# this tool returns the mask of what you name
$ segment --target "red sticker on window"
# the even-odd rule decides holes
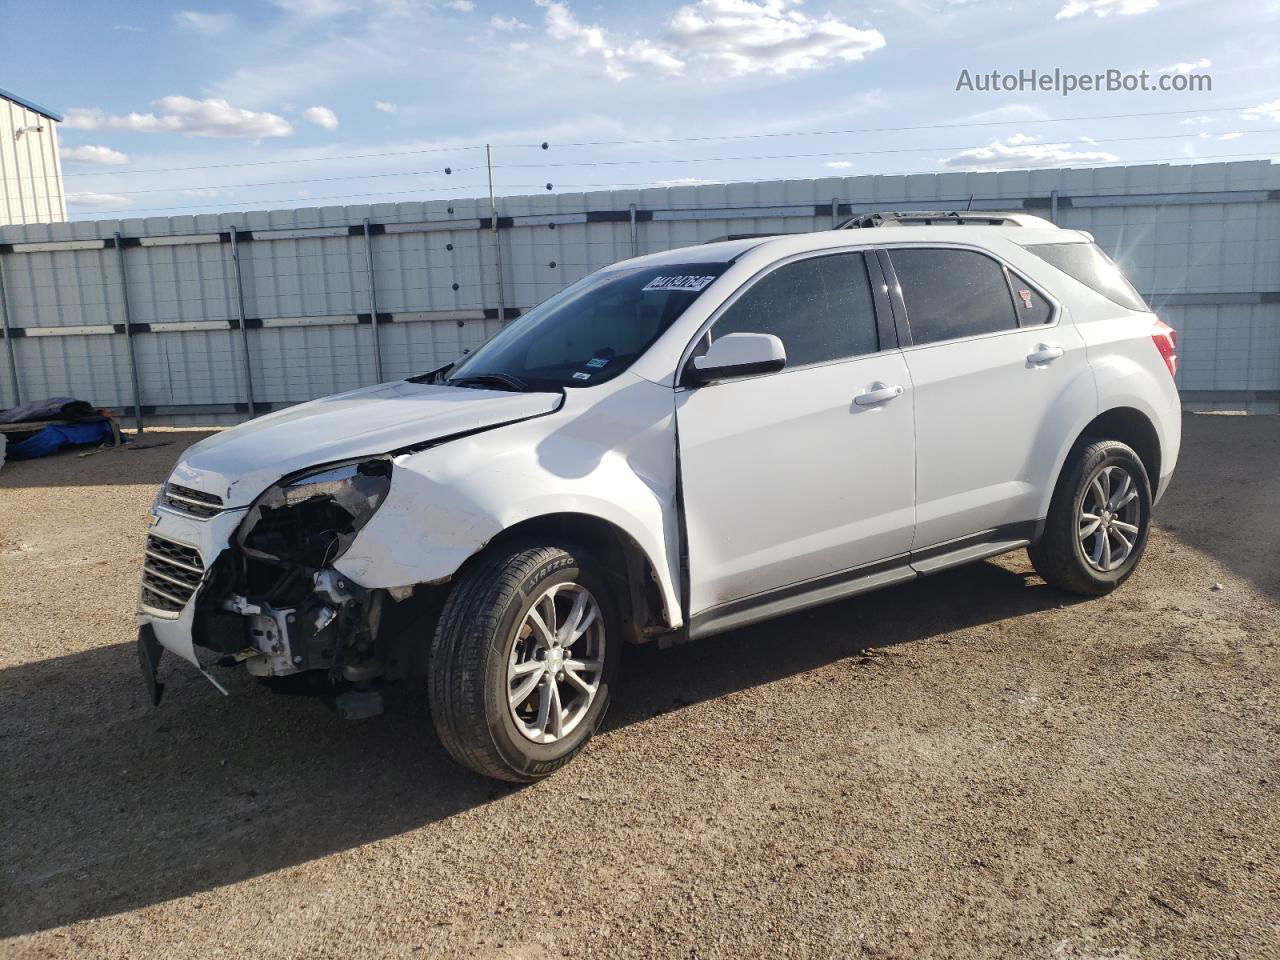
[[[1029,309],[1033,307],[1031,290],[1023,289],[1018,291],[1018,293],[1023,302],[1024,307]]]

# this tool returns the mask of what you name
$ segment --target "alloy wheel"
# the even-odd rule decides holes
[[[582,584],[564,582],[551,585],[534,601],[516,631],[508,662],[507,679],[508,705],[519,733],[535,743],[552,744],[571,734],[587,714],[598,693],[603,675],[605,648],[605,627],[603,614],[595,597]]]
[[[1132,553],[1138,541],[1141,528],[1141,501],[1137,484],[1132,475],[1122,466],[1113,464],[1101,467],[1088,482],[1080,509],[1078,535],[1085,560],[1096,570],[1109,573],[1122,565]]]

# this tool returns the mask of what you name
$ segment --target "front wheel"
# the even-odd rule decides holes
[[[515,782],[529,782],[545,777],[570,760],[586,743],[604,716],[619,657],[617,617],[611,596],[589,560],[576,549],[540,546],[495,553],[479,560],[460,578],[443,607],[432,646],[430,670],[431,713],[440,739],[454,759],[488,777]]]
[[[1034,568],[1048,584],[1063,591],[1085,595],[1100,595],[1111,591],[1131,575],[1145,550],[1151,517],[1151,491],[1148,475],[1138,455],[1128,446],[1115,440],[1098,440],[1078,446],[1068,459],[1053,495],[1042,539],[1028,550]]]

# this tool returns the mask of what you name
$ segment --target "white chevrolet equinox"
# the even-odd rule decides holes
[[[1170,480],[1181,439],[1174,336],[1088,235],[1021,214],[872,215],[834,231],[728,240],[624,261],[587,276],[513,322],[481,347],[441,370],[296,406],[229,429],[190,448],[175,468],[153,507],[140,596],[139,653],[152,698],[159,702],[158,663],[166,649],[201,669],[239,666],[272,684],[301,686],[328,695],[347,718],[379,713],[387,694],[424,674],[437,734],[457,761],[491,777],[523,782],[546,776],[572,758],[602,722],[626,643],[681,643],[1024,547],[1038,572],[1055,589],[1101,595],[1125,581],[1143,556],[1153,509]]]

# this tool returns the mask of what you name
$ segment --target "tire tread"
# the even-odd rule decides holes
[[[1101,438],[1085,438],[1069,455],[1066,468],[1059,480],[1052,497],[1043,535],[1039,541],[1028,548],[1028,555],[1037,574],[1051,586],[1065,592],[1088,596],[1104,595],[1114,589],[1136,569],[1137,560],[1119,580],[1110,581],[1092,577],[1076,557],[1074,500],[1078,487],[1099,462],[1115,451],[1123,451],[1139,469],[1149,491],[1149,482],[1140,459],[1132,448],[1116,440]],[[1150,525],[1149,509],[1143,523]]]
[[[483,558],[460,579],[444,604],[431,646],[429,678],[430,709],[440,741],[455,760],[488,777],[513,782],[533,782],[572,759],[572,755],[540,766],[536,774],[524,774],[513,769],[500,753],[486,723],[484,696],[484,667],[489,645],[497,630],[504,609],[519,592],[520,585],[537,570],[559,559],[570,565],[575,561],[565,550],[554,547],[533,547]]]

